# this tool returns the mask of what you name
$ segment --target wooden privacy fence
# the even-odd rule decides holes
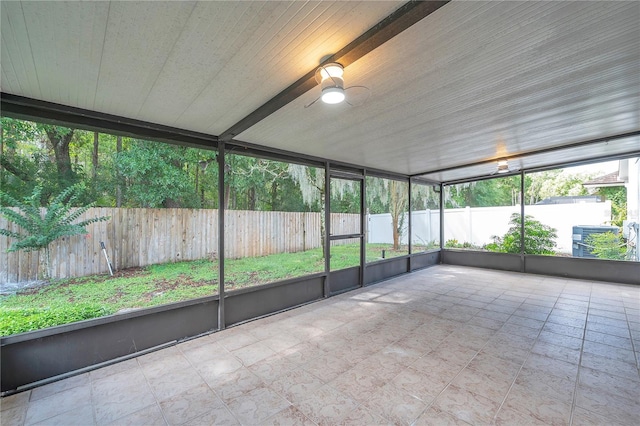
[[[154,264],[207,258],[212,259],[218,258],[218,209],[151,209],[93,208],[84,213],[77,221],[94,217],[109,216],[110,220],[92,224],[87,227],[88,235],[62,238],[51,244],[52,275],[57,278],[77,277],[108,272],[107,264],[100,247],[100,241],[104,241],[112,264],[117,270]],[[225,258],[253,257],[286,252],[297,252],[321,247],[320,213],[247,211],[228,210],[225,214]],[[0,235],[0,284],[26,282],[36,280],[39,262],[38,252],[6,252],[13,240]],[[357,233],[360,228],[360,216],[356,214],[331,214],[331,234]],[[15,225],[0,216],[0,228],[18,230]]]

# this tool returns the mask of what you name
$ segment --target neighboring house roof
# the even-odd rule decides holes
[[[624,186],[625,182],[619,178],[619,173],[620,172],[616,171],[590,180],[583,183],[583,186],[588,187],[596,188],[597,187],[607,187]]]

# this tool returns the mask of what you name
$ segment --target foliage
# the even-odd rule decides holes
[[[524,239],[525,249],[524,254],[550,255],[555,254],[554,249],[556,246],[557,230],[547,225],[543,224],[529,215],[525,215],[524,230],[525,230]],[[506,234],[501,237],[496,236],[492,237],[494,241],[484,247],[490,251],[519,254],[521,251],[521,215],[515,212],[511,217],[509,224],[511,225]]]
[[[3,309],[0,313],[0,335],[9,335],[31,330],[36,330],[53,326],[89,319],[100,317],[109,314],[106,309],[98,305],[82,303],[78,304],[66,304],[54,305],[43,309],[31,308],[19,308]]]
[[[611,200],[612,212],[612,218],[611,223],[616,226],[620,227],[623,226],[623,222],[627,219],[627,188],[624,186],[620,186],[616,187],[599,187],[596,194],[602,196],[607,200]]]
[[[455,248],[466,249],[477,250],[481,249],[481,247],[466,241],[462,243],[458,242],[458,240],[454,239],[450,239],[445,242],[444,248]]]
[[[621,236],[612,232],[607,232],[605,233],[591,234],[586,238],[585,242],[593,254],[599,259],[620,260],[627,260],[627,254],[626,245]]]
[[[78,235],[87,233],[85,227],[92,223],[109,220],[109,217],[97,217],[73,223],[94,204],[76,207],[84,189],[81,184],[76,184],[65,189],[52,199],[45,210],[41,212],[40,203],[42,192],[42,187],[36,187],[30,196],[23,199],[16,199],[0,190],[0,201],[0,214],[22,229],[16,231],[0,228],[0,234],[15,239],[7,251],[44,251],[42,258],[42,271],[46,277],[50,276],[49,257],[49,247],[52,242],[63,237]],[[17,209],[13,209],[6,206],[13,206]]]
[[[507,176],[466,183],[447,186],[445,192],[445,208],[474,207],[507,206],[519,203],[520,181],[520,176]]]
[[[581,183],[593,178],[593,174],[573,173],[569,170],[557,169],[535,173],[529,173],[525,175],[525,198],[528,204],[535,204],[540,201],[553,196],[574,196],[587,195],[587,190]]]

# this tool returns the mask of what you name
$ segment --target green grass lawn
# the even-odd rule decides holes
[[[26,289],[15,295],[0,296],[0,335],[4,336],[97,317],[113,314],[125,309],[137,309],[218,294],[218,261],[200,260],[152,265],[147,267],[122,270],[112,277],[105,275],[95,275],[78,278],[56,280],[49,284],[36,288]],[[278,281],[324,271],[324,260],[320,248],[297,253],[285,253],[261,257],[225,260],[225,287],[226,291]],[[336,245],[331,248],[331,269],[336,270],[359,264],[359,245]],[[406,249],[392,250],[389,244],[367,244],[367,262],[379,260],[383,249],[387,258],[406,254]]]

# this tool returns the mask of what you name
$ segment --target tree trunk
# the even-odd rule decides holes
[[[256,197],[255,188],[251,186],[248,190],[248,210],[253,211],[255,210],[256,204]]]
[[[122,205],[122,196],[121,179],[121,175],[117,172],[116,179],[116,207],[120,208]],[[116,143],[116,150],[117,154],[120,154],[122,150],[122,138],[121,136],[117,136]]]
[[[49,281],[51,277],[50,262],[50,251],[49,246],[46,247],[38,251],[39,257],[39,270],[37,278],[38,280]]]
[[[92,178],[95,180],[97,176],[98,161],[99,139],[99,134],[98,132],[94,132],[93,150],[92,155]]]
[[[73,129],[68,130],[67,132],[61,131],[54,127],[46,129],[46,133],[53,149],[58,173],[58,178],[63,187],[66,187],[73,184],[73,174],[70,156],[70,143],[73,137],[74,133]]]

